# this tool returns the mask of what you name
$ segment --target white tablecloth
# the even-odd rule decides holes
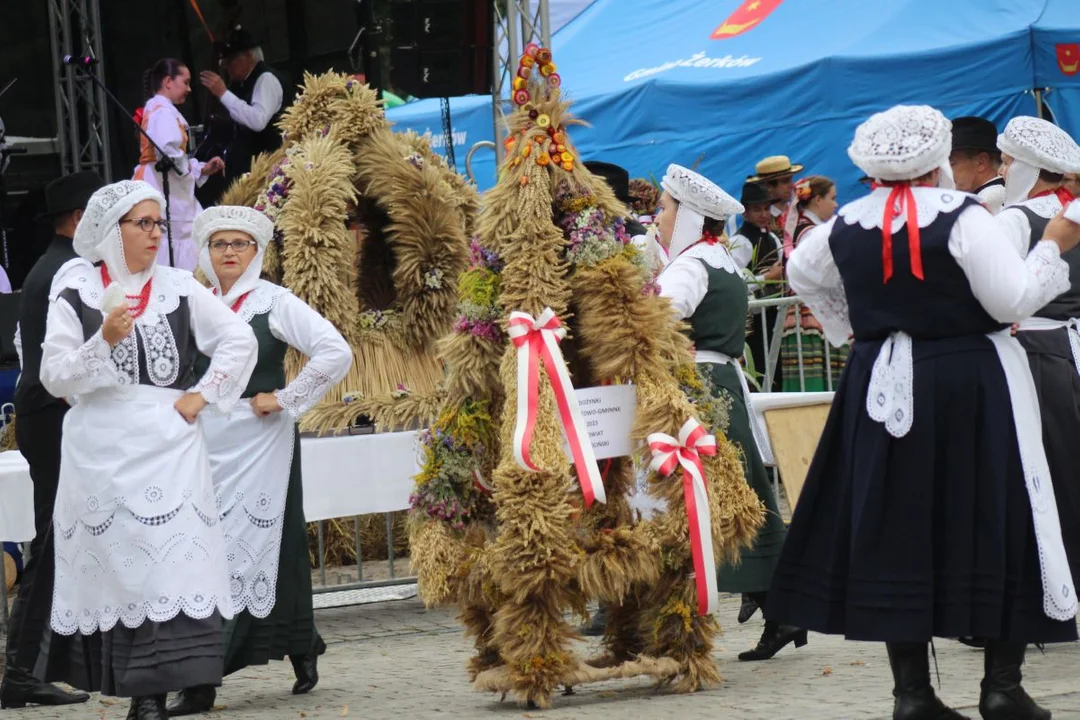
[[[417,432],[403,432],[302,439],[302,463],[305,517],[310,522],[326,519],[407,509],[414,484],[414,477],[419,472]]]
[[[9,542],[27,542],[33,539],[35,532],[33,496],[33,487],[30,477],[28,464],[19,451],[0,452],[0,541]]]
[[[305,516],[310,521],[408,509],[415,476],[419,471],[416,431],[408,432],[301,439]],[[33,490],[27,463],[18,451],[0,453],[0,541],[27,542],[34,538]]]

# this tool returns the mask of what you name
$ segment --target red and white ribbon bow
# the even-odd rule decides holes
[[[692,556],[695,575],[699,614],[705,616],[716,611],[718,604],[716,573],[708,495],[701,455],[716,456],[717,450],[715,437],[707,432],[695,418],[689,418],[681,428],[678,440],[664,433],[653,433],[648,436],[647,441],[653,457],[650,469],[668,477],[679,465],[683,468],[684,495],[689,525]]]
[[[600,473],[559,344],[567,334],[560,321],[551,308],[546,308],[537,319],[525,312],[512,312],[509,320],[508,333],[517,350],[517,411],[514,438],[514,453],[518,464],[525,469],[539,471],[531,459],[530,448],[535,426],[538,401],[539,362],[541,358],[554,391],[559,414],[577,471],[586,507],[590,507],[595,500],[606,504],[606,496]]]

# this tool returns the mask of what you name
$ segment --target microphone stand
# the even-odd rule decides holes
[[[168,250],[169,266],[174,268],[174,249],[171,224],[171,211],[169,173],[174,171],[178,177],[183,177],[186,173],[181,173],[174,159],[168,156],[160,146],[147,133],[123,104],[86,65],[79,64],[74,66],[79,70],[99,88],[120,111],[122,115],[128,119],[155,150],[160,158],[154,165],[154,169],[160,173],[162,178],[162,193],[165,199],[166,231]]]

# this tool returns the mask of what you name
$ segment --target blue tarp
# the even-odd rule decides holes
[[[1053,112],[1055,120],[1075,138],[1080,138],[1080,4],[1075,0],[1049,0],[1043,13],[1033,27],[1033,44],[1036,86],[1049,89],[1044,99]]]
[[[1037,112],[1031,91],[1037,84],[1057,89],[1046,97],[1070,131],[1078,132],[1080,75],[1065,76],[1057,61],[1055,43],[1080,41],[1080,14],[1072,0],[719,0],[597,0],[554,37],[553,48],[566,95],[576,101],[574,112],[593,127],[573,129],[574,142],[586,159],[602,159],[628,167],[632,176],[660,175],[670,161],[693,165],[736,193],[758,158],[785,153],[811,171],[836,178],[843,199],[856,192],[859,173],[844,152],[856,126],[871,113],[900,102],[932,104],[951,117],[976,113],[1003,125],[1012,116]],[[492,136],[490,99],[475,96],[452,102],[458,165],[463,168],[466,148]],[[425,101],[388,113],[400,125],[439,134],[438,104]],[[482,189],[494,181],[493,152],[480,150],[472,163]]]

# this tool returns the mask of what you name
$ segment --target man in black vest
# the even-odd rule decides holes
[[[1001,211],[1005,200],[1005,180],[1000,176],[1001,152],[997,146],[998,132],[993,122],[981,117],[967,116],[953,120],[953,141],[950,164],[957,190],[977,194],[983,203],[995,215]]]
[[[203,86],[220,99],[235,125],[233,137],[225,152],[225,179],[229,183],[250,170],[252,160],[257,154],[276,150],[282,143],[280,132],[276,126],[282,110],[284,95],[282,84],[264,61],[261,48],[251,33],[238,26],[231,32],[222,48],[222,67],[231,82],[228,87],[217,73],[206,71],[199,75]]]
[[[59,475],[62,425],[68,406],[65,400],[51,396],[40,383],[39,375],[52,279],[62,265],[76,257],[72,238],[90,195],[105,184],[94,172],[81,172],[61,178],[46,186],[46,214],[53,219],[54,238],[44,254],[31,269],[24,282],[19,310],[19,329],[22,351],[22,372],[16,388],[14,402],[17,419],[15,431],[18,445],[29,465],[34,491],[36,535],[30,546],[30,558],[24,570],[9,622],[5,672],[0,690],[0,708],[20,708],[28,704],[59,705],[85,702],[90,696],[81,692],[71,693],[35,678],[35,674],[49,675],[49,657],[59,657],[66,649],[64,639],[52,635],[49,639],[48,657],[39,657],[49,629],[54,573],[52,522]]]

